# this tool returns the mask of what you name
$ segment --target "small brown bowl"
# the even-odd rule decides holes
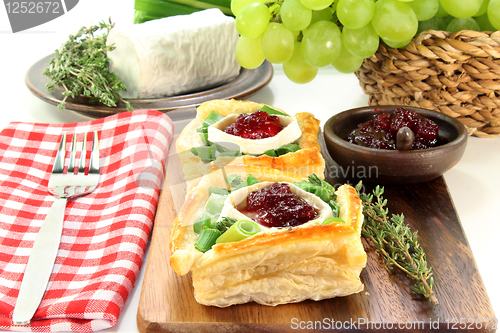
[[[408,106],[374,106],[356,108],[342,112],[330,118],[324,125],[324,136],[327,148],[333,160],[338,164],[337,169],[328,170],[331,178],[335,178],[370,181],[374,183],[400,185],[424,182],[432,180],[442,175],[448,170],[457,164],[465,151],[468,135],[465,126],[457,120],[439,112]],[[445,139],[448,143],[428,149],[403,151],[378,149],[365,147],[351,143],[346,140],[348,134],[360,124],[371,119],[377,113],[374,109],[391,112],[400,107],[404,107],[436,122],[439,127],[439,137]]]

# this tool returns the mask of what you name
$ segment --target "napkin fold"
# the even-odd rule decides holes
[[[163,178],[165,162],[174,131],[174,125],[170,118],[161,112],[149,110],[138,110],[118,114],[97,120],[70,124],[12,123],[0,133],[0,330],[51,332],[60,331],[91,332],[113,327],[132,289],[143,260],[152,228]],[[80,146],[85,132],[89,131],[87,147],[91,147],[93,130],[98,130],[100,157],[100,184],[91,194],[68,200],[65,213],[63,233],[56,261],[44,297],[29,326],[16,326],[12,324],[12,315],[26,265],[37,233],[54,199],[48,192],[47,186],[61,135],[65,130],[68,134],[67,151],[70,146],[73,133],[77,133]]]

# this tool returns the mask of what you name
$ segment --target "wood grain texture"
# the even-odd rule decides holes
[[[475,331],[494,332],[499,321],[486,319],[495,317],[476,264],[445,183],[442,177],[430,182],[407,186],[385,186],[385,197],[389,202],[388,207],[392,213],[404,213],[407,222],[413,230],[418,230],[421,244],[427,254],[429,264],[433,267],[435,282],[434,289],[440,304],[436,306],[424,298],[414,294],[409,289],[411,282],[400,274],[389,273],[375,252],[367,246],[368,262],[360,277],[366,288],[362,292],[351,296],[320,301],[308,301],[271,307],[251,303],[223,308],[204,306],[197,303],[194,298],[190,274],[179,278],[169,266],[168,242],[172,223],[176,215],[176,209],[182,204],[185,194],[180,163],[172,146],[166,172],[168,184],[162,191],[153,232],[137,316],[138,327],[141,333],[188,332],[287,332],[304,328],[308,331],[322,331],[334,329],[338,331],[385,331],[434,332],[438,331],[461,332]],[[365,183],[366,191],[374,185]]]

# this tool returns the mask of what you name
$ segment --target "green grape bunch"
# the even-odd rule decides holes
[[[235,23],[240,36],[236,48],[236,56],[241,66],[248,69],[258,68],[266,59],[271,63],[283,65],[283,71],[290,80],[296,83],[307,83],[315,78],[320,68],[331,66],[343,73],[352,73],[359,69],[364,59],[369,57],[377,51],[381,41],[391,47],[398,48],[404,47],[419,33],[426,30],[443,30],[453,32],[462,30],[491,31],[500,30],[500,0],[231,0],[231,9],[236,18]]]

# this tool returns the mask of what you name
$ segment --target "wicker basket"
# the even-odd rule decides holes
[[[356,74],[365,93],[369,95],[369,105],[408,105],[438,111],[458,119],[467,127],[469,134],[481,137],[489,137],[500,136],[500,31],[492,32],[478,32],[466,30],[452,34],[444,31],[426,31],[418,35],[405,48],[395,49],[382,43],[376,53],[365,61]]]

